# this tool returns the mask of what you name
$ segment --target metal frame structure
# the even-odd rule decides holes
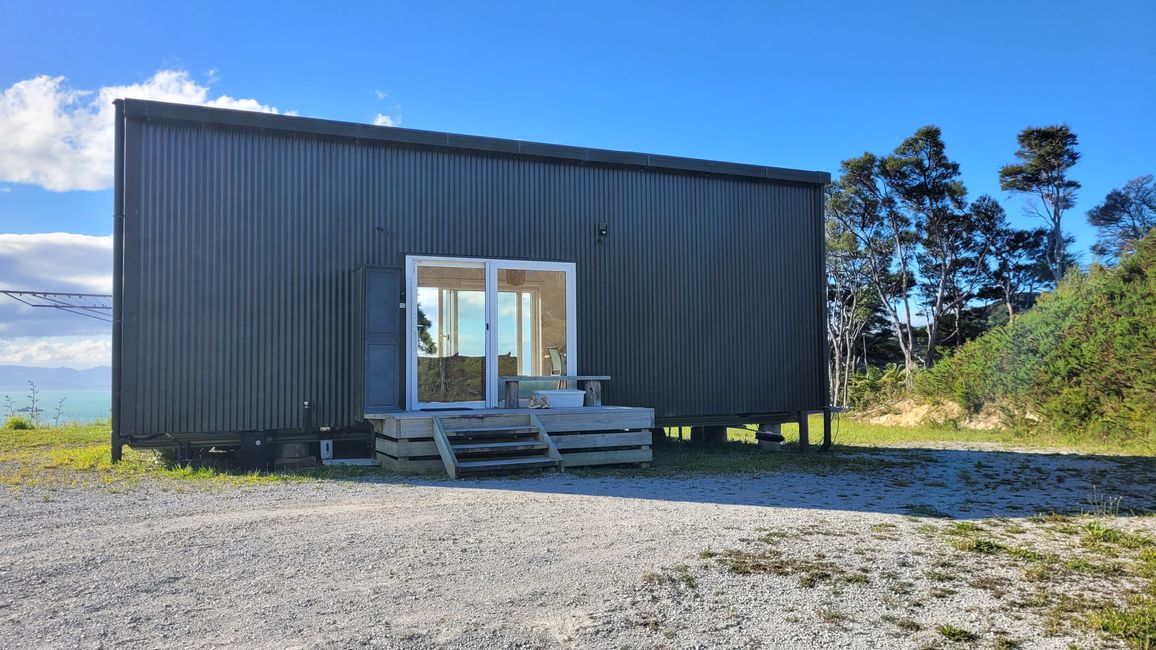
[[[0,290],[0,294],[6,295],[30,307],[55,309],[91,318],[112,324],[113,296],[105,294],[40,291],[12,290]]]

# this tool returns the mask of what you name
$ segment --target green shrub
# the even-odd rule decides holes
[[[28,419],[20,416],[10,416],[4,423],[3,428],[7,430],[31,430],[36,429],[35,423]]]
[[[1053,293],[1041,296],[1036,306],[1007,325],[996,328],[959,349],[956,353],[916,376],[915,391],[926,399],[949,399],[973,411],[987,405],[1008,406],[1022,416],[1030,413],[1056,432],[1071,436],[1156,442],[1156,232],[1141,240],[1135,254],[1124,258],[1116,268],[1095,267],[1087,274],[1072,271]]]
[[[869,367],[867,372],[853,374],[848,379],[848,400],[851,406],[857,410],[868,409],[875,406],[894,402],[902,397],[907,388],[903,371],[898,364],[890,364],[883,368]]]

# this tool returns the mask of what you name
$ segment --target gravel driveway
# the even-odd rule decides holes
[[[1114,641],[1077,629],[1047,630],[1045,615],[974,584],[981,573],[1017,583],[1017,567],[989,558],[943,563],[955,551],[938,531],[952,523],[944,515],[1048,543],[1050,533],[1036,512],[1084,510],[1091,495],[1121,497],[1123,509],[1156,509],[1156,475],[1150,462],[988,450],[913,450],[883,452],[895,465],[867,472],[708,476],[674,479],[572,474],[471,481],[310,482],[242,487],[201,486],[152,479],[120,490],[25,487],[0,494],[0,647],[439,647],[872,648],[952,646],[936,628],[947,623],[973,633],[984,648],[1004,637],[1027,647],[1066,648],[1069,644],[1114,646]],[[1116,517],[1113,526],[1153,533],[1153,517]],[[775,558],[742,572],[732,559]],[[947,566],[957,580],[936,582],[936,570]]]

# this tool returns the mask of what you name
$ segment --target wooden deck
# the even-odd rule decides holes
[[[446,470],[435,439],[435,418],[451,426],[474,429],[510,427],[524,424],[529,414],[535,415],[562,457],[564,467],[616,464],[646,464],[652,460],[651,443],[651,429],[655,426],[653,409],[646,408],[611,406],[594,406],[578,408],[527,409],[480,409],[445,411],[420,411],[385,413],[366,413],[365,418],[374,426],[376,455],[383,468],[404,473]]]

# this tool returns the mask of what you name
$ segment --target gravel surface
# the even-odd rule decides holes
[[[23,487],[0,494],[0,647],[331,647],[860,648],[955,647],[936,628],[947,623],[976,634],[979,648],[1006,637],[1026,648],[1115,647],[1115,642],[1077,629],[1050,629],[1044,613],[1018,603],[1022,571],[1005,559],[961,555],[938,530],[950,524],[945,515],[1037,541],[1052,539],[1032,513],[1086,509],[1090,496],[1122,497],[1122,509],[1156,509],[1156,472],[1149,461],[975,449],[887,451],[897,465],[871,472],[704,476],[680,479],[561,475],[465,481],[339,481],[207,487],[154,478],[119,490]],[[1156,520],[1120,515],[1112,525],[1152,533]],[[726,563],[753,558],[766,562],[745,573]]]

